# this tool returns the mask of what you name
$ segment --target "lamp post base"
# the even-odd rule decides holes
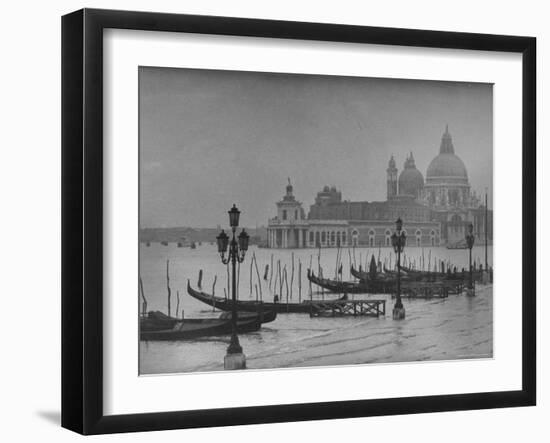
[[[487,271],[483,271],[482,276],[482,283],[486,285],[487,284],[489,283],[489,273]]]
[[[401,320],[405,318],[405,308],[403,307],[394,307],[392,313],[393,320]]]
[[[235,353],[229,354],[228,352],[224,358],[224,370],[239,370],[246,369],[246,356],[242,353]]]

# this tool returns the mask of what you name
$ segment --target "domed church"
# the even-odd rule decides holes
[[[412,152],[408,156],[405,162],[403,170],[399,176],[398,183],[396,183],[397,172],[394,156],[390,158],[387,171],[387,196],[388,200],[413,198],[417,202],[426,206],[431,209],[430,220],[439,222],[441,227],[441,243],[452,244],[463,241],[468,223],[473,223],[478,236],[484,233],[484,211],[480,211],[481,203],[475,193],[471,193],[467,170],[463,161],[456,155],[451,135],[447,124],[442,136],[438,155],[432,159],[427,169],[425,182],[420,171],[416,168]]]
[[[456,155],[451,135],[447,126],[441,140],[439,152],[430,163],[426,172],[426,180],[416,166],[413,153],[409,153],[405,160],[403,170],[399,174],[394,156],[390,158],[386,171],[387,189],[386,201],[350,201],[342,199],[342,193],[334,186],[325,185],[317,194],[306,219],[301,204],[294,199],[292,187],[289,180],[286,194],[278,204],[278,216],[268,221],[268,247],[280,248],[299,247],[329,247],[353,245],[373,247],[380,246],[391,246],[390,238],[394,228],[394,222],[399,216],[403,219],[409,245],[424,246],[453,245],[464,241],[467,227],[471,222],[474,226],[474,233],[480,241],[485,235],[485,208],[476,194],[471,192],[467,171],[463,161]],[[488,237],[492,240],[492,211],[487,211],[488,223]]]
[[[470,187],[466,168],[462,160],[455,154],[451,136],[447,126],[445,132],[442,137],[439,154],[431,161],[428,167],[426,176],[425,193],[427,201],[430,207],[444,209],[442,208],[470,207]]]

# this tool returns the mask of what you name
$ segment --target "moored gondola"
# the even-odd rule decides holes
[[[396,278],[396,272],[388,270],[384,266],[384,273],[378,273],[380,272],[373,273],[361,270],[362,269],[356,270],[352,264],[350,271],[352,276],[360,280],[365,281],[370,280],[368,281],[378,280],[382,281],[383,280],[390,280]],[[402,278],[407,277],[403,273]]]
[[[333,293],[356,294],[394,294],[397,288],[397,279],[385,279],[363,280],[359,282],[345,282],[317,277],[313,272],[308,271],[308,279],[313,283]],[[432,297],[437,293],[454,294],[460,293],[464,283],[462,279],[451,279],[432,282],[401,278],[401,290],[403,294],[412,293],[430,293]]]
[[[299,303],[269,302],[246,300],[237,300],[236,302],[238,311],[247,312],[254,312],[258,313],[263,312],[288,313],[310,313],[309,301],[303,301]],[[232,300],[207,294],[203,292],[193,289],[188,280],[187,290],[188,294],[194,298],[208,305],[219,309],[223,311],[231,311],[232,307]]]
[[[149,312],[147,317],[140,319],[140,339],[146,341],[158,341],[185,340],[205,337],[227,335],[232,333],[232,322],[230,313],[224,312],[219,318],[199,319],[177,319],[166,315],[157,311]],[[263,315],[245,312],[238,312],[237,329],[237,333],[253,332],[259,330],[263,324],[272,321],[276,318],[276,313],[272,312],[268,312]]]
[[[429,281],[442,281],[446,280],[467,281],[469,280],[469,273],[467,270],[461,271],[436,272],[415,270],[401,266],[400,269],[408,275],[416,280]],[[483,279],[483,270],[477,269],[472,271],[472,279],[477,282],[481,282]]]
[[[309,281],[333,293],[356,294],[381,293],[390,293],[395,287],[395,280],[378,279],[372,280],[360,280],[360,282],[348,282],[329,279],[318,277],[310,270],[308,270],[307,277]]]

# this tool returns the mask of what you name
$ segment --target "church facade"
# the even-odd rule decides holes
[[[349,246],[391,247],[391,236],[395,228],[395,219],[402,217],[408,245],[421,246],[458,245],[464,240],[468,224],[473,223],[478,241],[485,238],[485,214],[488,213],[488,237],[492,239],[492,211],[486,211],[477,195],[471,192],[465,165],[455,153],[451,135],[447,127],[442,137],[439,153],[429,164],[426,174],[426,181],[416,166],[412,151],[406,158],[403,169],[399,175],[394,156],[390,158],[386,172],[387,193],[385,201],[350,201],[342,199],[342,193],[334,186],[326,186],[318,192],[306,218],[301,202],[295,199],[290,179],[283,199],[277,203],[277,216],[268,221],[268,248],[299,248]]]

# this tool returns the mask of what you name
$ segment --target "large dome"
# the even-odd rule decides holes
[[[422,173],[416,168],[412,152],[406,160],[403,170],[399,176],[398,182],[399,186],[399,195],[406,195],[413,196],[417,198],[419,197],[424,186],[424,179]]]
[[[462,160],[454,154],[446,153],[442,153],[435,157],[431,162],[428,167],[426,175],[427,179],[445,177],[459,178],[468,179],[466,168]]]
[[[454,181],[458,180],[467,182],[468,178],[466,168],[463,162],[459,157],[455,155],[451,136],[447,126],[445,132],[442,137],[440,149],[440,153],[432,160],[428,167],[426,175],[426,180],[431,183],[435,179],[451,179]]]

